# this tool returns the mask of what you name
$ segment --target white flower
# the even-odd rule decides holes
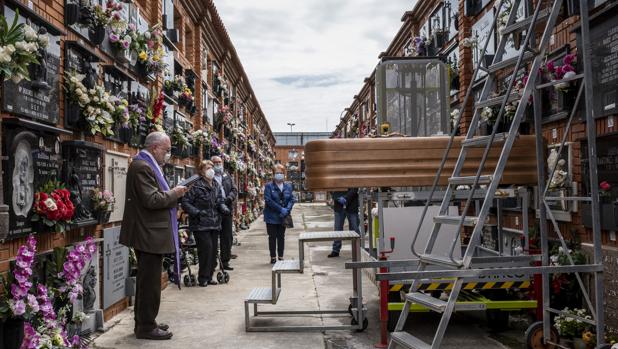
[[[486,107],[482,109],[481,116],[482,120],[487,122],[493,115],[493,109],[490,107]]]
[[[463,46],[466,47],[473,47],[475,43],[475,40],[470,38],[464,38],[462,42]]]
[[[23,51],[27,51],[28,43],[27,43],[24,41],[19,41],[15,43],[15,49],[18,50]]]
[[[52,198],[49,198],[44,201],[44,203],[45,205],[49,211],[55,211],[57,210],[57,206],[55,202]]]
[[[30,26],[29,25],[25,25],[24,28],[24,36],[26,40],[31,41],[38,39],[38,35],[36,31]]]
[[[99,100],[99,97],[96,96],[93,98],[94,102],[99,102],[100,98]]]
[[[39,35],[38,38],[38,44],[42,47],[44,48],[48,46],[49,42],[49,37],[46,35]]]
[[[11,62],[11,55],[4,50],[3,50],[1,51],[0,52],[0,63],[7,63]]]
[[[459,117],[460,111],[459,109],[455,109],[450,113],[451,117],[455,119],[455,118]]]
[[[6,52],[8,52],[10,54],[14,53],[16,49],[14,45],[12,44],[10,44],[5,47]]]

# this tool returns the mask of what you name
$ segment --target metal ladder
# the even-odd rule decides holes
[[[525,19],[515,22],[517,12],[522,0],[513,0],[510,14],[506,26],[500,33],[500,41],[492,64],[486,67],[479,63],[474,72],[472,81],[475,81],[480,71],[486,72],[487,76],[479,99],[476,103],[473,117],[465,139],[461,144],[460,152],[440,208],[440,215],[434,217],[434,226],[423,253],[418,253],[413,249],[422,224],[419,224],[411,246],[412,251],[420,260],[417,271],[425,271],[427,266],[436,265],[452,269],[470,269],[472,260],[480,244],[481,234],[494,200],[496,191],[500,182],[527,106],[527,101],[532,97],[537,85],[536,81],[538,74],[531,73],[520,95],[514,93],[515,81],[521,68],[532,60],[530,72],[538,72],[543,60],[562,6],[562,0],[555,0],[550,8],[542,10],[543,1],[538,1],[533,14]],[[418,280],[413,281],[395,330],[392,334],[389,348],[401,347],[408,348],[439,348],[453,312],[465,278],[457,276],[447,302],[417,291]],[[426,343],[403,330],[412,303],[421,304],[436,312],[442,313],[441,320],[431,343]],[[442,224],[457,225],[457,233],[454,238],[447,256],[434,253],[434,246]],[[500,105],[500,110],[490,136],[476,136],[480,122],[480,116],[482,108]],[[448,207],[460,185],[471,186],[461,216],[447,216]],[[462,170],[469,148],[484,148],[482,159],[474,176],[462,176]],[[505,46],[509,36],[526,30],[524,42],[518,56],[504,60]],[[496,72],[509,67],[514,67],[512,75],[505,93],[497,97],[490,96],[496,85]],[[517,99],[521,101],[518,106],[507,133],[497,133],[498,127],[503,120],[507,103]],[[452,257],[463,227],[473,227],[469,243],[461,260]],[[492,146],[503,143],[501,153],[492,175],[482,175]],[[454,143],[455,131],[459,126],[461,113],[453,130],[430,194],[430,200],[437,187],[441,173],[445,166],[448,154]],[[468,216],[467,213],[473,201],[475,190],[481,185],[487,185],[486,194],[476,216]],[[537,48],[534,40],[534,31],[541,21],[545,21],[545,28]],[[498,19],[496,14],[491,31],[484,45],[480,57],[484,56]],[[472,83],[468,89],[462,105],[467,106],[472,93]],[[501,0],[498,6],[498,15],[508,0]],[[430,201],[428,199],[420,221],[424,220]]]

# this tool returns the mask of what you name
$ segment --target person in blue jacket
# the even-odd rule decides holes
[[[264,209],[264,220],[266,224],[269,241],[270,259],[271,264],[275,263],[277,258],[283,261],[285,232],[286,228],[284,224],[284,219],[291,214],[292,209],[295,202],[292,185],[285,182],[285,166],[278,164],[273,167],[274,173],[274,180],[266,184],[264,191],[265,208]]]

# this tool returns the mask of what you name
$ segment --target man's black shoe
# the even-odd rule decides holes
[[[334,252],[334,251],[332,252],[326,257],[330,258],[339,257],[339,253],[338,252]]]
[[[208,283],[206,282],[199,282],[198,285],[200,287],[207,287],[208,285]]]
[[[218,283],[216,281],[212,280],[211,280],[206,283],[209,285],[218,285]]]
[[[238,256],[234,254],[231,254],[230,257],[232,259],[236,259]]]
[[[168,325],[164,323],[159,323],[158,322],[157,327],[163,331],[168,331],[169,329],[169,325]]]
[[[164,331],[157,327],[151,331],[147,333],[142,333],[136,332],[135,334],[137,339],[159,340],[167,340],[171,339],[173,335],[172,332]]]
[[[224,271],[225,270],[233,271],[235,269],[228,264],[224,264],[223,267]]]

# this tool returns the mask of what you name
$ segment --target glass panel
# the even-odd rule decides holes
[[[447,115],[448,103],[447,91],[448,87],[446,66],[440,60],[421,59],[423,60],[408,60],[388,61],[380,64],[376,85],[378,97],[378,109],[380,116],[381,124],[388,127],[387,133],[401,134],[408,136],[430,136],[448,133]]]

